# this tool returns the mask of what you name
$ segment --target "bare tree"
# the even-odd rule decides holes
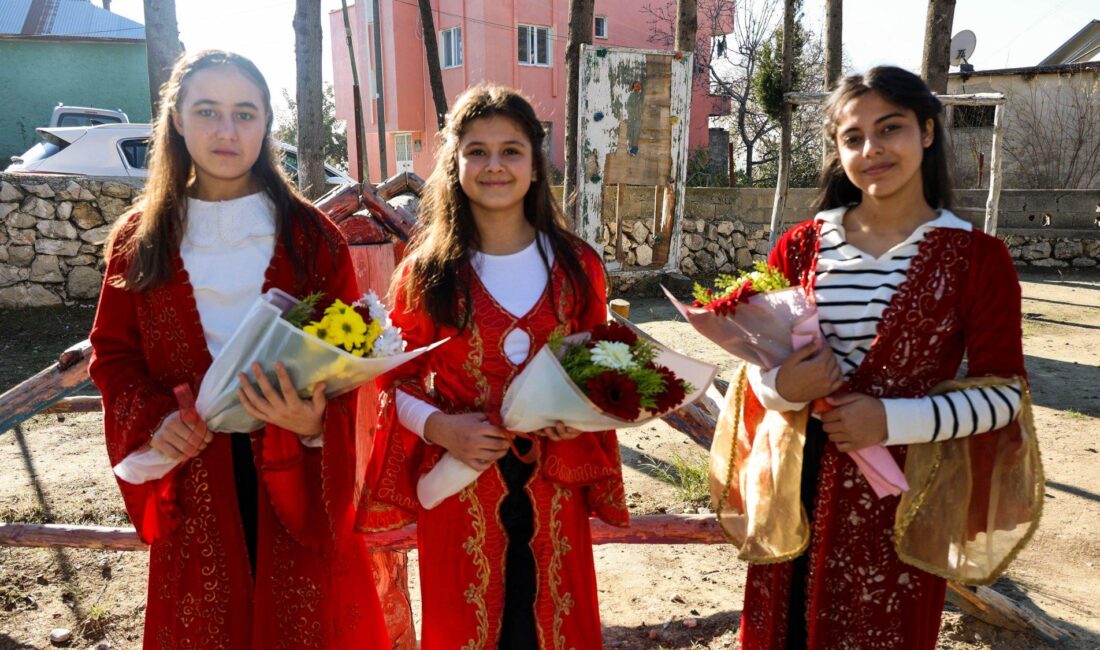
[[[564,155],[565,173],[563,193],[565,213],[572,222],[576,223],[577,152],[579,121],[579,80],[580,52],[582,44],[592,44],[594,24],[594,0],[569,0],[568,23],[569,34],[566,51],[566,64],[567,88],[566,92],[567,112],[565,124],[565,150]]]
[[[676,50],[690,52],[695,52],[698,25],[697,6],[697,0],[677,0],[678,13],[675,31]]]
[[[297,0],[294,21],[297,81],[298,157],[298,182],[300,190],[309,198],[318,198],[325,190],[323,123],[322,54],[321,15],[320,0]]]
[[[1011,175],[1015,177],[1011,186],[1023,188],[1087,189],[1096,187],[1100,181],[1100,88],[1069,80],[1052,87],[1033,85],[1026,96],[1017,95],[1012,102],[1006,125],[1005,153],[1014,163]]]
[[[438,128],[442,130],[445,126],[446,114],[448,110],[448,105],[441,73],[441,64],[432,10],[430,0],[418,0],[421,21],[423,25],[425,50],[429,74],[429,81],[436,114]]]
[[[825,41],[824,73],[823,90],[827,93],[833,89],[841,78],[843,65],[842,44],[843,14],[843,0],[826,0]]]
[[[174,0],[144,0],[145,35],[147,51],[147,63],[149,79],[151,115],[155,118],[158,112],[159,95],[161,86],[166,82],[177,59],[184,50],[179,40],[178,26]]]
[[[934,93],[944,94],[947,90],[947,77],[950,60],[950,39],[956,0],[928,0],[928,6],[921,75]]]

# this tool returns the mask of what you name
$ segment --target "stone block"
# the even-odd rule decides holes
[[[718,243],[714,241],[710,241],[703,247],[706,251],[712,254],[712,255],[720,250]]]
[[[695,223],[694,219],[686,219],[682,221],[682,232],[687,233],[692,233],[696,232]]]
[[[1023,257],[1027,260],[1036,260],[1050,257],[1052,251],[1052,247],[1050,243],[1046,241],[1040,241],[1038,243],[1025,247]]]
[[[729,262],[729,258],[724,250],[720,249],[714,252],[714,259],[716,267],[720,269],[724,266]]]
[[[65,280],[58,263],[59,261],[57,257],[53,255],[38,255],[31,264],[30,273],[30,280],[34,282],[49,283],[59,283]]]
[[[98,295],[103,281],[102,274],[94,268],[87,266],[77,266],[69,272],[66,285],[68,296],[73,299],[95,299]]]
[[[0,181],[0,202],[21,202],[24,197],[23,193],[14,185],[6,181]]]
[[[99,209],[107,223],[112,223],[130,208],[130,201],[108,196],[104,196],[98,202]]]
[[[1048,258],[1044,258],[1042,259],[1037,259],[1031,262],[1032,266],[1057,268],[1066,267],[1069,265],[1065,261]]]
[[[10,213],[14,212],[18,208],[20,204],[16,202],[10,202],[8,203],[0,203],[0,220],[5,219]]]
[[[54,293],[39,285],[26,283],[0,288],[0,308],[19,308],[37,306],[57,306],[62,304],[61,299]]]
[[[712,274],[717,271],[717,267],[713,255],[708,252],[700,251],[694,257],[695,262],[700,271],[706,274]]]
[[[73,225],[66,221],[60,221],[52,220],[50,221],[39,221],[37,224],[37,229],[40,234],[45,237],[55,239],[76,239],[78,234],[77,230]]]
[[[64,201],[65,202],[58,203],[56,207],[56,215],[59,220],[68,221],[71,217],[73,206],[72,202]]]
[[[684,236],[683,240],[685,245],[692,251],[699,251],[704,247],[706,243],[704,238],[698,234],[690,234]]]
[[[649,234],[649,230],[643,221],[635,221],[632,227],[631,233],[635,241],[639,243],[644,243]]]
[[[96,256],[84,254],[68,258],[64,261],[69,265],[75,267],[75,266],[96,265],[99,260]]]
[[[12,228],[8,231],[11,244],[22,245],[34,245],[36,238],[36,231],[33,229],[18,229]]]
[[[640,266],[648,266],[652,264],[653,260],[653,252],[652,248],[645,244],[641,244],[635,249],[634,253],[636,257],[637,263]]]
[[[1081,242],[1075,241],[1058,241],[1054,247],[1054,258],[1064,260],[1082,256],[1083,252],[1083,246]]]
[[[729,235],[734,232],[734,227],[732,222],[728,221],[721,221],[716,225],[716,230],[719,235],[725,236]]]
[[[681,272],[690,277],[698,274],[698,269],[692,257],[682,257],[680,264],[680,268]]]
[[[75,240],[37,239],[34,243],[36,252],[41,255],[58,255],[68,257],[78,254],[80,247],[80,242]]]
[[[34,228],[38,221],[31,215],[21,212],[12,212],[7,216],[6,225],[10,228],[23,228],[25,229]]]
[[[1100,239],[1095,239],[1084,242],[1084,255],[1093,258],[1100,258]]]
[[[14,266],[25,267],[29,267],[35,256],[34,250],[32,246],[18,246],[10,245],[7,247],[8,263]]]
[[[736,232],[730,237],[730,243],[733,248],[739,248],[746,247],[749,245],[748,241],[743,234]]]
[[[29,184],[27,185],[22,185],[24,190],[40,198],[45,199],[54,198],[55,194],[52,188],[47,184]]]
[[[1084,257],[1079,257],[1074,259],[1073,259],[1071,263],[1073,267],[1084,268],[1089,267],[1093,267],[1097,266],[1098,262],[1090,258]]]
[[[84,201],[73,204],[71,219],[75,224],[81,228],[86,229],[93,228],[104,223],[103,215],[90,203]]]
[[[23,202],[19,210],[38,219],[53,219],[55,215],[55,209],[53,204],[34,196],[28,196]]]
[[[0,245],[0,264],[7,264],[9,260],[8,246],[4,245]]]
[[[762,254],[767,255],[770,251],[769,243],[766,239],[762,239],[757,241],[754,248],[754,252],[758,254]]]
[[[751,267],[753,260],[751,252],[748,248],[739,248],[735,251],[734,260],[735,266],[739,269],[746,269]]]
[[[1100,200],[1098,200],[1098,193],[1094,191],[1075,191],[1058,195],[1056,201],[1056,211],[1062,213],[1070,212],[1083,213],[1091,213],[1100,212]]]
[[[20,282],[26,281],[30,276],[30,271],[28,268],[8,265],[0,265],[0,287],[5,287],[13,285]]]
[[[130,199],[133,195],[133,188],[127,185],[115,182],[108,181],[103,183],[101,187],[101,193],[107,196],[122,199]]]
[[[86,254],[99,255],[101,250],[101,246],[93,243],[86,243],[80,245],[79,252],[81,254]]]

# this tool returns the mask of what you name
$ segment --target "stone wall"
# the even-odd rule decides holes
[[[130,179],[94,179],[82,177],[0,174],[0,307],[47,306],[82,300],[94,300],[98,295],[102,281],[103,247],[113,222],[128,208],[141,184]]]
[[[141,182],[132,179],[0,174],[0,308],[48,305],[96,299],[102,280],[102,248],[113,222],[124,213],[141,188]],[[1018,267],[1088,269],[1100,265],[1100,190],[1007,190],[1002,193],[998,235],[1006,242]],[[773,190],[766,188],[690,188],[685,198],[679,270],[690,277],[706,278],[720,272],[734,272],[766,257]],[[625,290],[638,282],[629,271],[645,267],[658,267],[654,260],[662,244],[654,226],[654,189],[641,187],[624,188],[620,203],[623,254],[615,287]],[[619,234],[615,216],[616,197],[612,187],[604,193],[604,226],[601,236],[606,261],[613,262]],[[980,228],[984,218],[985,190],[958,191],[956,212]],[[787,226],[810,217],[815,189],[791,189],[783,222]]]

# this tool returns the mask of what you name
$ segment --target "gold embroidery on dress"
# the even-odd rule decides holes
[[[213,500],[209,480],[209,473],[202,458],[198,457],[190,461],[187,476],[182,486],[184,495],[193,495],[193,512],[184,519],[178,548],[179,566],[192,558],[192,551],[196,552],[203,591],[200,603],[194,603],[190,612],[184,608],[177,609],[177,620],[186,628],[193,617],[201,613],[205,628],[201,634],[209,648],[228,648],[231,642],[228,632],[225,627],[230,596],[229,589],[230,584],[224,540],[220,538],[211,504]]]
[[[553,620],[553,641],[555,650],[565,650],[565,640],[561,633],[563,617],[569,615],[575,603],[570,592],[561,593],[559,589],[562,583],[561,572],[564,556],[572,550],[568,537],[562,534],[562,523],[558,516],[562,508],[562,501],[571,499],[572,489],[555,484],[555,492],[551,500],[549,519],[549,529],[552,548],[552,553],[549,563],[547,581],[555,608]]]
[[[470,639],[462,646],[462,650],[482,650],[488,642],[488,610],[485,597],[489,586],[490,572],[489,564],[484,548],[486,537],[486,523],[484,511],[475,492],[476,482],[461,491],[459,495],[460,502],[470,502],[466,513],[472,517],[473,536],[468,537],[463,547],[468,556],[472,556],[476,569],[477,583],[470,583],[464,593],[467,604],[475,605],[475,613],[477,620],[477,639]]]
[[[490,399],[490,388],[489,383],[481,369],[484,362],[484,345],[478,329],[476,323],[470,323],[470,343],[471,349],[463,366],[463,370],[473,379],[478,395],[475,401],[475,408],[482,408]]]

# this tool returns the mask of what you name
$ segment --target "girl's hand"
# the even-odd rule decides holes
[[[559,420],[554,427],[547,427],[536,432],[538,435],[542,435],[553,441],[561,441],[570,440],[577,437],[583,432],[567,426]]]
[[[790,402],[809,402],[831,394],[843,386],[843,375],[831,349],[820,338],[816,338],[814,342],[796,350],[784,360],[776,376],[776,389],[782,398]]]
[[[857,451],[883,442],[887,436],[887,421],[885,407],[879,399],[860,393],[849,393],[841,396],[827,398],[826,402],[835,408],[821,414],[824,431],[841,452]]]
[[[214,438],[200,418],[189,418],[185,421],[178,410],[166,417],[150,441],[149,446],[172,460],[181,461],[193,458],[203,451]]]
[[[435,412],[429,417],[425,425],[424,437],[427,441],[441,446],[457,458],[475,470],[483,471],[507,453],[509,449],[509,442],[507,436],[503,430],[491,424],[483,413],[448,414],[441,412]]]
[[[299,397],[287,372],[282,363],[276,363],[275,368],[279,386],[278,390],[272,386],[259,363],[253,363],[252,369],[259,392],[253,386],[244,373],[238,373],[241,386],[237,394],[246,412],[259,419],[302,436],[309,437],[320,435],[323,431],[323,417],[327,402],[324,393],[325,386],[323,382],[316,385],[310,400],[304,400]]]

